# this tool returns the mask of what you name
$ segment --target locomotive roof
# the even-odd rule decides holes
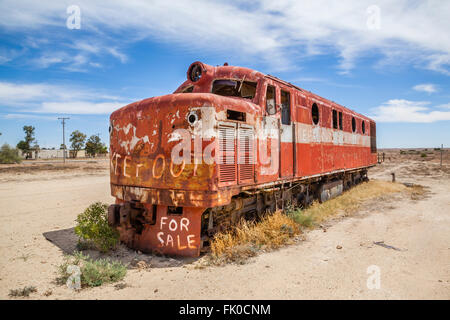
[[[201,64],[209,74],[210,78],[219,78],[242,79],[245,77],[245,80],[250,81],[254,81],[256,82],[262,78],[267,78],[297,90],[309,98],[317,101],[331,107],[336,107],[347,111],[351,114],[370,121],[374,121],[372,119],[344,106],[306,90],[298,86],[269,74],[265,74],[255,70],[245,67],[235,66],[231,66],[225,63],[223,66],[212,66],[204,64],[200,62],[194,62],[191,66],[197,63]],[[190,85],[195,84],[188,79],[180,86],[179,86],[175,92],[180,92],[182,88],[184,88]]]

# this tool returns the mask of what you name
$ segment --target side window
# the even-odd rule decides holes
[[[319,111],[318,107],[316,103],[313,103],[311,110],[312,116],[312,120],[313,124],[317,125],[319,122]]]
[[[334,129],[338,129],[338,121],[337,112],[336,110],[332,110],[332,115],[333,127]]]
[[[354,117],[352,117],[352,132],[355,132],[356,130],[356,121]]]
[[[365,134],[365,121],[362,121],[362,133]]]
[[[342,130],[343,130],[343,116],[342,112],[339,112],[339,129]]]
[[[290,125],[291,121],[290,118],[290,94],[289,92],[281,91],[281,105],[282,109],[281,114],[281,120],[282,124],[286,125]]]
[[[267,86],[266,97],[266,110],[269,115],[274,115],[276,112],[276,108],[275,91],[275,87],[269,85]]]

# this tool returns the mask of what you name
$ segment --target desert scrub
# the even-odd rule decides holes
[[[18,150],[15,148],[13,148],[7,144],[4,144],[0,149],[0,163],[3,164],[7,164],[20,163],[21,161]]]
[[[304,227],[308,228],[313,227],[314,223],[314,219],[311,213],[305,213],[305,211],[300,208],[296,208],[290,207],[284,211],[285,214],[294,221],[298,224]]]
[[[37,292],[37,288],[34,286],[27,286],[21,289],[14,289],[10,290],[9,295],[11,297],[29,297],[30,293],[32,293]]]
[[[90,205],[83,213],[79,214],[76,220],[77,224],[75,228],[75,232],[79,237],[80,242],[78,246],[80,248],[93,246],[103,252],[107,252],[112,249],[115,249],[119,241],[119,232],[108,225],[107,211],[108,205],[100,202],[95,203]],[[87,244],[83,244],[83,242],[87,242]]]
[[[66,284],[67,281],[72,274],[68,272],[67,268],[72,265],[79,266],[81,273],[80,277],[81,287],[96,287],[106,283],[112,283],[120,281],[125,277],[127,270],[127,266],[120,262],[107,259],[102,259],[94,260],[80,252],[76,252],[75,254],[65,256],[62,264],[58,268],[58,276],[56,280],[57,284]]]
[[[301,233],[299,225],[286,215],[279,211],[271,215],[264,216],[259,222],[253,222],[243,221],[239,226],[228,232],[220,233],[216,234],[211,242],[211,252],[213,259],[219,262],[236,262],[243,261],[252,256],[256,255],[258,250],[262,248],[272,250],[290,242],[291,238]]]

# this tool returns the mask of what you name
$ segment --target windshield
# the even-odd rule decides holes
[[[213,82],[212,93],[224,96],[232,96],[244,98],[252,100],[255,96],[257,83],[243,80],[226,80],[220,79],[222,80],[216,80]]]

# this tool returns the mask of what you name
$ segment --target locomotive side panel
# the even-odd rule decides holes
[[[297,107],[297,118],[299,122],[296,127],[296,140],[297,144],[296,153],[296,165],[298,168],[299,177],[309,176],[337,171],[364,167],[373,165],[376,161],[376,155],[371,151],[370,144],[370,134],[369,121],[365,120],[341,107],[336,105],[329,106],[315,99],[309,100],[311,106],[315,103],[319,111],[319,121],[317,125],[312,121],[312,117],[307,115],[312,113],[312,107],[304,107],[303,106]],[[352,118],[355,118],[356,125],[355,132],[352,132]],[[362,131],[362,123],[365,122],[365,132]],[[335,110],[335,120],[333,120],[333,110]]]

